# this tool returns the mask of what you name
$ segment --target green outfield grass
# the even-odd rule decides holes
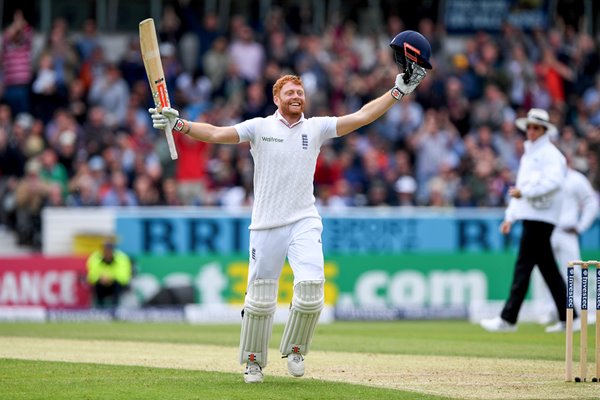
[[[231,373],[217,373],[168,369],[46,362],[10,360],[0,360],[0,399],[14,400],[57,399],[71,400],[76,399],[138,399],[142,400],[161,399],[312,399],[443,399],[443,397],[432,396],[415,393],[315,380],[302,380],[290,378],[270,377],[265,383],[258,385],[247,385],[240,382],[240,375]]]
[[[535,324],[520,324],[518,335],[510,334],[491,334],[484,331],[477,325],[461,321],[396,321],[394,322],[337,322],[333,324],[318,326],[312,348],[316,350],[394,354],[408,354],[514,358],[527,359],[560,360],[564,355],[564,334],[545,334],[543,326]],[[139,341],[235,346],[239,344],[239,325],[146,324],[126,323],[52,323],[48,324],[24,323],[0,324],[0,336],[18,336],[29,337]],[[279,343],[283,329],[283,325],[274,325],[272,343]]]
[[[439,399],[446,398],[412,391],[386,389],[312,379],[299,379],[271,376],[261,385],[243,385],[240,373],[209,372],[194,370],[44,361],[0,359],[0,399],[284,399]],[[541,325],[521,324],[517,334],[491,334],[483,331],[479,326],[462,321],[403,321],[398,322],[339,322],[318,327],[312,348],[314,352],[344,352],[397,355],[428,356],[471,357],[480,358],[561,361],[564,356],[564,334],[545,334]],[[239,325],[140,324],[136,323],[1,323],[0,328],[0,346],[4,337],[86,340],[99,340],[196,345],[212,345],[237,347],[239,338]],[[279,343],[284,326],[275,325],[271,345]],[[589,361],[593,359],[593,325],[589,332],[590,341]],[[565,382],[557,382],[557,388],[564,389]]]

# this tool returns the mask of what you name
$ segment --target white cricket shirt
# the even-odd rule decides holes
[[[234,125],[241,142],[249,141],[251,145],[251,152],[254,162],[254,201],[250,229],[268,229],[286,225],[307,217],[320,218],[315,203],[313,182],[317,159],[321,146],[325,140],[336,137],[337,117],[315,117],[306,119],[303,115],[297,123],[289,125],[278,112],[266,118],[256,118]]]
[[[589,228],[596,218],[598,211],[598,201],[597,196],[586,176],[573,169],[568,169],[567,175],[563,185],[563,202],[561,208],[561,213],[558,226],[562,228],[577,228],[578,232],[584,232]]]
[[[521,191],[522,198],[511,198],[505,214],[505,219],[512,222],[516,220],[529,220],[546,222],[557,226],[559,220],[563,195],[562,186],[566,176],[567,170],[565,157],[561,153],[550,141],[548,134],[540,136],[535,142],[525,141],[525,152],[521,158],[515,186]]]

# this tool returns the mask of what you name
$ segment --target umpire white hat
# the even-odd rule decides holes
[[[542,109],[536,108],[531,108],[527,114],[527,117],[523,118],[518,118],[515,123],[518,128],[524,131],[528,130],[527,129],[527,125],[538,125],[546,127],[546,133],[551,137],[557,136],[558,131],[556,126],[549,121],[549,115],[547,111]]]

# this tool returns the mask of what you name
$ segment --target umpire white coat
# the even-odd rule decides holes
[[[525,141],[525,151],[521,159],[516,182],[516,186],[521,192],[522,198],[511,198],[505,213],[505,220],[511,222],[518,220],[528,220],[546,222],[554,225],[558,224],[560,216],[562,199],[562,185],[566,175],[566,159],[551,142],[549,137],[546,133],[533,142]]]

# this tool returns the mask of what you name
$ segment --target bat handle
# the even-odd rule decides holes
[[[409,70],[406,70],[403,76],[403,80],[405,84],[408,84],[411,76],[411,74]]]
[[[176,148],[172,132],[172,127],[168,125],[165,129],[165,134],[167,141],[171,158],[172,160],[176,160],[178,158],[178,154]]]
[[[167,126],[164,131],[165,135],[168,145],[171,159],[174,160],[178,159],[178,155],[172,132],[172,126]],[[163,106],[158,104],[156,108],[159,113],[162,112]]]

